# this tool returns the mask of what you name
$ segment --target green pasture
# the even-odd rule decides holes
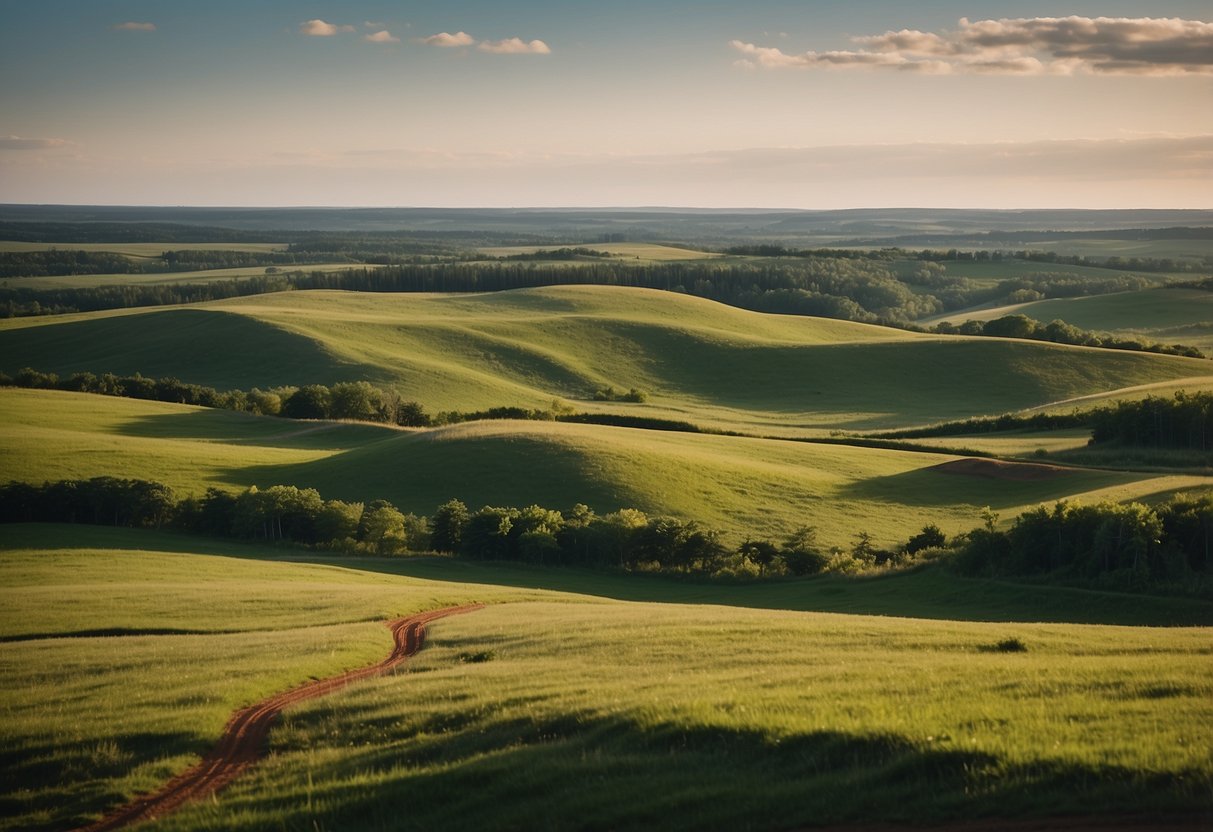
[[[119,285],[152,285],[195,284],[266,276],[268,267],[262,266],[221,268],[203,270],[140,274],[122,273],[13,278],[8,281],[9,286],[37,289],[80,289]],[[300,272],[336,272],[368,268],[365,264],[334,263],[330,264],[290,264],[271,267],[281,274]]]
[[[369,425],[297,421],[161,403],[62,392],[0,389],[0,466],[8,477],[33,483],[107,475],[161,480],[181,495],[199,495],[209,487],[231,490],[284,484],[317,488],[324,497],[354,500],[388,499],[405,511],[426,515],[453,496],[471,506],[539,504],[561,510],[582,502],[603,513],[626,507],[700,521],[739,541],[749,535],[782,536],[802,525],[817,526],[822,544],[848,547],[859,530],[869,532],[880,545],[895,545],[932,521],[951,534],[980,525],[982,508],[988,505],[1008,517],[1040,502],[1066,498],[1140,499],[1213,484],[1213,478],[1077,469],[1047,480],[1015,481],[948,473],[937,468],[956,456],[832,445],[544,422],[484,421],[422,431],[404,431]]]
[[[196,243],[129,243],[56,243],[0,241],[0,252],[31,252],[55,250],[62,251],[80,251],[112,253],[134,258],[155,258],[169,251],[224,251],[250,253],[261,253],[287,250],[287,243],[248,243],[226,242]]]
[[[1105,279],[1123,277],[1131,274],[1161,283],[1165,276],[1145,272],[1137,273],[1086,265],[1074,265],[1011,259],[1000,261],[943,261],[947,277],[964,277],[982,285],[994,286],[1001,281],[1042,274],[1065,274],[1082,278]]]
[[[971,622],[705,606],[696,584],[638,581],[688,605],[620,602],[473,582],[509,582],[506,569],[424,561],[455,580],[433,581],[390,574],[410,561],[364,559],[344,565],[281,562],[281,558],[318,556],[147,532],[84,527],[18,526],[0,529],[0,647],[4,829],[61,829],[86,822],[187,767],[212,744],[232,710],[307,680],[376,661],[388,652],[390,637],[378,620],[471,600],[491,604],[483,611],[433,624],[426,649],[402,671],[291,711],[271,736],[271,756],[215,798],[157,822],[162,829],[345,828],[515,828],[540,821],[549,828],[785,828],[812,823],[883,819],[899,821],[1120,811],[1184,813],[1201,809],[1213,775],[1207,752],[1213,704],[1208,629]],[[960,595],[985,583],[916,573],[891,579],[894,589],[876,590],[890,615],[907,614],[942,589]],[[789,581],[767,600],[796,602],[797,585],[827,601],[864,581]],[[1030,617],[1054,589],[995,585]],[[1133,600],[1105,594],[1104,612],[1131,621]],[[1027,647],[1024,653],[1000,653],[994,646],[1013,637]],[[912,583],[936,581],[915,594]]]
[[[431,410],[470,410],[505,405],[546,408],[555,397],[584,404],[600,386],[646,390],[650,403],[602,408],[639,415],[673,416],[716,427],[812,432],[887,428],[1017,410],[1136,385],[1213,374],[1208,361],[1000,339],[929,336],[844,321],[754,313],[672,293],[614,287],[562,287],[475,295],[375,294],[321,291],[291,292],[129,314],[70,315],[54,321],[23,319],[0,322],[0,352],[10,373],[23,365],[64,374],[81,370],[172,376],[221,388],[362,379],[393,388]]]
[[[1141,338],[1148,341],[1170,344],[1177,343],[1195,346],[1208,354],[1213,353],[1213,292],[1191,289],[1157,288],[1147,290],[1079,298],[1051,299],[986,309],[969,310],[937,319],[959,323],[965,320],[990,320],[1012,314],[1021,314],[1044,323],[1059,319],[1083,329]]]

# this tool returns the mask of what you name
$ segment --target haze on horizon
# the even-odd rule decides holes
[[[945,0],[925,8],[892,0],[709,2],[520,2],[296,2],[47,0],[0,7],[0,202],[257,206],[629,206],[832,208],[905,206],[991,208],[1213,208],[1213,17],[1205,0],[1030,2]]]

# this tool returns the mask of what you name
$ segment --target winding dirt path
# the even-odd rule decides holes
[[[117,829],[136,822],[163,816],[188,802],[203,798],[223,788],[262,756],[269,728],[280,712],[290,705],[334,692],[356,681],[380,675],[398,666],[421,649],[425,639],[427,624],[438,619],[479,610],[482,605],[467,605],[430,611],[388,622],[396,642],[392,652],[381,662],[336,676],[308,683],[238,711],[230,719],[217,745],[201,762],[170,781],[158,791],[138,798],[91,825],[81,828],[80,832],[100,832]]]

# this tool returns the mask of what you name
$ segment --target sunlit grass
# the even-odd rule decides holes
[[[376,828],[570,828],[779,829],[815,823],[1119,811],[1194,811],[1204,806],[1212,782],[1208,750],[1213,703],[1209,631],[975,624],[642,605],[511,604],[441,623],[410,672],[374,682],[290,713],[267,763],[213,804],[195,806],[162,824],[165,829],[265,828],[271,825]],[[1026,653],[1005,653],[988,649],[1009,636],[1022,640]],[[389,810],[407,805],[407,818]]]

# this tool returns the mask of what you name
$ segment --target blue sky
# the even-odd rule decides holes
[[[1213,16],[1207,2],[932,2],[530,2],[111,2],[107,0],[0,1],[0,200],[11,202],[264,205],[664,205],[828,208],[903,205],[974,207],[1213,207]]]

